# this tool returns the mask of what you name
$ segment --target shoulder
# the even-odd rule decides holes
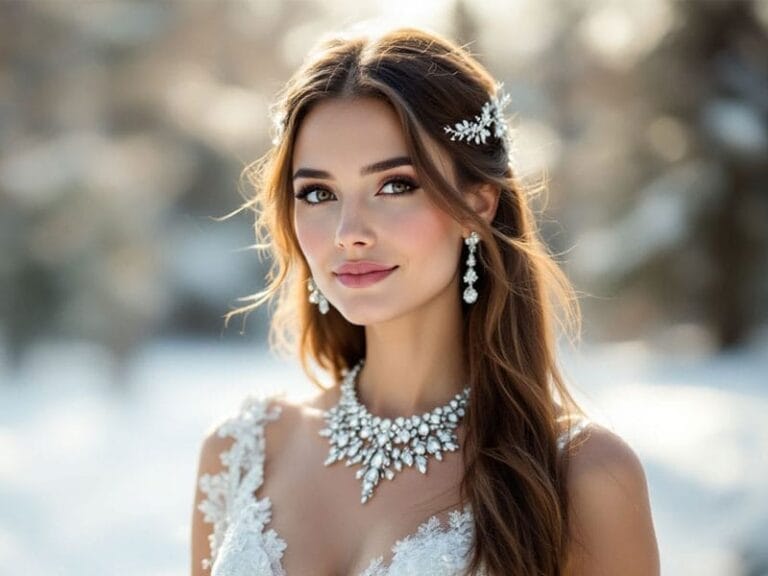
[[[284,394],[251,394],[242,399],[238,408],[230,414],[212,423],[204,433],[200,449],[200,470],[212,472],[222,469],[221,455],[226,453],[237,443],[252,444],[255,439],[262,435],[267,423],[279,420],[285,411],[290,411],[291,404]]]
[[[659,558],[651,514],[646,477],[640,460],[632,448],[619,436],[600,425],[591,423],[571,451],[567,477],[571,539],[568,575],[628,574],[659,574]]]
[[[200,449],[191,536],[193,563],[193,575],[207,574],[223,542],[233,500],[242,491],[252,492],[262,481],[260,475],[241,476],[242,469],[262,465],[264,460],[264,426],[268,421],[275,420],[280,416],[283,404],[279,398],[260,395],[252,395],[243,399],[238,410],[226,418],[210,426],[204,435]]]
[[[214,460],[216,455],[228,450],[237,442],[255,448],[254,442],[269,435],[270,440],[268,444],[281,443],[281,439],[287,431],[293,429],[302,417],[304,411],[301,400],[289,397],[284,393],[275,393],[271,394],[252,394],[243,398],[237,411],[212,425],[205,433],[201,449],[201,461]]]
[[[211,426],[205,434],[201,451],[201,460],[216,462],[217,454],[225,454],[235,444],[239,445],[247,452],[258,452],[268,461],[274,460],[306,432],[307,427],[315,426],[322,418],[323,411],[333,403],[333,396],[339,394],[333,390],[306,396],[294,396],[284,392],[265,394],[251,394],[244,398],[238,410],[228,417]]]
[[[198,475],[213,474],[220,472],[223,466],[219,456],[228,451],[234,443],[235,439],[228,436],[219,434],[219,425],[208,430],[203,437],[199,452],[199,468]]]

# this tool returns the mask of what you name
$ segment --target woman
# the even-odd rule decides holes
[[[274,298],[277,302],[272,328],[275,341],[296,349],[306,371],[323,392],[308,400],[293,402],[283,397],[249,397],[239,413],[215,429],[202,444],[192,532],[192,575],[363,575],[439,574],[540,575],[658,574],[658,556],[643,469],[633,451],[616,435],[586,420],[557,369],[549,292],[559,296],[571,321],[579,318],[568,283],[537,237],[525,192],[510,168],[504,96],[486,70],[464,50],[437,35],[406,28],[376,38],[338,38],[322,43],[288,84],[277,107],[278,131],[273,148],[253,172],[257,194],[243,206],[257,213],[256,230],[274,258],[268,285],[242,313]],[[337,384],[325,389],[313,376],[313,364],[331,375]]]

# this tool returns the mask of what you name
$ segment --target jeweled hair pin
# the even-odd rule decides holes
[[[276,146],[281,142],[285,131],[285,124],[286,118],[285,113],[282,109],[273,108],[270,115],[272,119],[272,144]]]
[[[444,131],[450,135],[452,141],[465,141],[477,144],[485,144],[487,139],[492,133],[496,138],[503,139],[507,136],[508,128],[503,115],[503,110],[510,101],[510,96],[503,89],[503,83],[498,83],[496,89],[496,94],[489,99],[483,106],[479,115],[475,116],[473,120],[465,120],[458,122],[452,127],[448,125],[444,125]]]

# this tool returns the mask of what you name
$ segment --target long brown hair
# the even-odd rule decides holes
[[[247,313],[267,301],[275,304],[270,334],[272,347],[297,352],[305,371],[318,386],[312,363],[336,379],[365,355],[365,328],[349,323],[334,307],[324,316],[307,299],[306,283],[310,274],[293,229],[292,157],[295,137],[303,119],[317,103],[332,98],[373,97],[389,103],[399,115],[413,165],[426,191],[437,206],[480,233],[478,300],[463,310],[463,341],[471,390],[463,455],[466,466],[460,489],[462,497],[472,505],[476,539],[468,573],[484,570],[488,575],[562,575],[569,543],[566,481],[567,453],[556,448],[561,425],[584,413],[570,394],[555,358],[556,304],[565,312],[563,326],[578,333],[580,316],[574,290],[538,236],[526,189],[512,169],[504,142],[492,136],[484,143],[451,142],[442,127],[476,115],[497,89],[491,74],[464,49],[437,35],[416,29],[398,29],[376,37],[336,37],[321,43],[285,87],[275,108],[280,131],[271,150],[244,172],[256,190],[238,210],[250,209],[256,214],[255,229],[259,245],[273,258],[264,291],[242,299],[251,303],[226,314]],[[469,207],[462,191],[475,184],[491,184],[501,191],[497,211],[490,225]],[[438,166],[426,145],[435,142],[454,162],[456,186]]]

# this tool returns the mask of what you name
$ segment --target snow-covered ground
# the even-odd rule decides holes
[[[156,342],[145,347],[122,374],[126,387],[114,387],[115,370],[105,354],[93,346],[69,343],[38,346],[14,374],[0,362],[0,573],[33,576],[72,575],[179,576],[189,574],[189,525],[199,444],[208,427],[237,409],[242,398],[251,391],[285,389],[298,395],[312,391],[295,364],[277,360],[261,348],[206,342]],[[640,343],[582,347],[577,351],[563,351],[563,364],[576,392],[596,418],[624,437],[635,449],[646,467],[664,574],[707,576],[746,574],[739,562],[740,551],[748,546],[766,556],[768,547],[768,458],[768,339],[751,347],[718,357],[665,356]]]

